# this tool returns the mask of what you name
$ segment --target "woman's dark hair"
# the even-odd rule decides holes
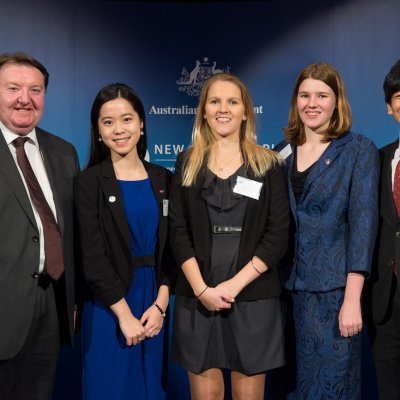
[[[99,91],[93,103],[90,116],[91,127],[90,131],[91,141],[89,160],[86,168],[97,164],[101,162],[110,155],[110,149],[101,141],[99,141],[100,136],[99,127],[99,119],[101,107],[107,102],[118,98],[122,98],[128,101],[138,115],[140,120],[143,124],[142,133],[137,144],[137,150],[139,158],[143,160],[146,154],[147,146],[146,132],[145,113],[143,105],[140,99],[133,89],[122,83],[114,83],[106,86]]]

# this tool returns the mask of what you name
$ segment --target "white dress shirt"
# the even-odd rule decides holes
[[[31,165],[35,175],[40,185],[44,195],[57,221],[57,217],[53,195],[47,174],[45,168],[42,153],[41,153],[37,139],[35,129],[26,135],[28,139],[24,146],[27,157]],[[16,149],[12,142],[19,136],[8,129],[0,122],[0,128],[12,155],[22,179],[32,207],[33,212],[39,232],[40,244],[40,249],[39,272],[43,272],[45,259],[43,227],[38,213],[33,203],[23,174],[17,162],[16,153]]]
[[[392,188],[393,190],[395,172],[396,170],[397,164],[400,160],[400,145],[399,146],[396,150],[394,154],[394,156],[391,163],[392,175]],[[398,142],[400,143],[400,141]]]

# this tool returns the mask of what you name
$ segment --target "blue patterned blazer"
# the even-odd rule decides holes
[[[294,157],[295,146],[290,145],[292,152],[287,156],[285,165],[291,211],[294,225],[292,243],[293,256],[283,274],[284,285],[287,289],[312,292],[325,292],[346,286],[347,272],[360,272],[369,275],[378,222],[378,202],[379,156],[375,145],[368,139],[361,135],[350,132],[333,140],[311,170],[306,180],[302,195],[297,205],[290,180]],[[275,149],[279,151],[286,147],[288,143],[281,143]]]

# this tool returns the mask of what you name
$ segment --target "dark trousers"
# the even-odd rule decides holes
[[[23,346],[20,350],[13,358],[6,360],[0,360],[0,398],[3,400],[50,400],[52,396],[55,373],[60,351],[60,339],[56,307],[53,286],[47,279],[37,279],[37,291],[34,314],[31,326],[25,342]],[[7,327],[2,327],[2,329],[7,329]]]
[[[394,276],[392,288],[392,301],[386,317],[383,323],[375,325],[375,335],[372,347],[372,352],[375,364],[379,395],[379,400],[400,400],[400,286],[399,282],[400,276]]]

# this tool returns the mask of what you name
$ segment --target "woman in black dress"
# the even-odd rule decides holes
[[[287,195],[278,155],[256,144],[255,117],[250,94],[241,80],[230,74],[216,74],[205,82],[201,94],[190,148],[179,155],[170,192],[171,249],[180,268],[176,291],[172,358],[188,371],[192,399],[224,399],[223,369],[231,370],[232,393],[234,399],[264,399],[265,371],[284,365],[282,326],[279,300],[280,288],[277,266],[286,249],[289,223]]]

